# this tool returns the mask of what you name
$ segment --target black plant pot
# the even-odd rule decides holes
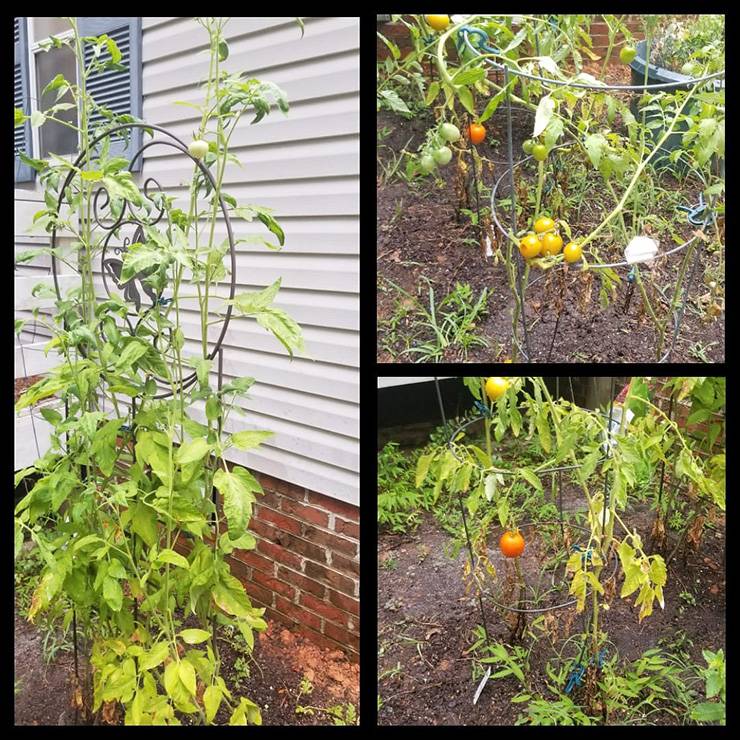
[[[686,172],[686,165],[680,160],[675,164],[669,164],[667,157],[671,152],[682,147],[682,137],[689,127],[687,122],[683,121],[678,123],[661,147],[661,151],[656,158],[656,164],[667,165],[676,172]],[[647,78],[647,85],[683,82],[687,83],[668,90],[690,90],[693,84],[693,78],[649,63]],[[642,40],[636,46],[637,52],[636,57],[630,64],[632,72],[632,85],[645,85],[646,47],[646,41]],[[635,92],[629,108],[639,121],[641,115],[638,103],[641,96],[641,92]],[[657,142],[663,135],[666,130],[661,126],[649,129],[653,142]],[[646,123],[661,117],[657,111],[647,111],[646,116]],[[724,87],[724,80],[712,80],[716,91]]]

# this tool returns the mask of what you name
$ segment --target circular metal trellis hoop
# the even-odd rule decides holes
[[[701,248],[696,253],[688,279],[684,287],[683,296],[679,310],[673,315],[674,329],[671,339],[671,343],[667,350],[657,362],[662,365],[669,359],[674,349],[682,323],[688,296],[688,291],[693,282],[696,267],[701,253]],[[491,217],[498,230],[503,237],[508,239],[509,235],[498,217],[496,205],[496,198],[498,189],[504,178],[508,175],[513,194],[513,170],[533,158],[529,155],[515,162],[511,161],[509,170],[498,177],[491,191]],[[685,242],[657,255],[655,260],[677,253],[692,245],[699,237],[694,235]],[[625,260],[620,262],[610,263],[589,264],[588,270],[622,268],[635,266]],[[712,209],[706,208],[703,221],[698,227],[702,229],[708,225],[711,220]],[[543,278],[547,277],[547,273],[542,273],[526,284],[527,289]],[[572,141],[554,146],[552,150],[573,146],[577,142]],[[549,272],[563,270],[566,266],[564,262],[549,268]],[[517,347],[525,354],[527,362],[530,358],[530,353],[516,340]],[[521,286],[519,286],[519,292],[521,300]]]
[[[511,74],[543,83],[545,86],[568,87],[597,91],[615,90],[620,91],[642,91],[665,90],[688,86],[725,77],[725,69],[699,78],[690,78],[685,80],[647,85],[610,85],[605,83],[593,84],[582,83],[565,80],[557,80],[526,72],[513,65],[509,65],[494,61],[493,59],[480,53],[480,49],[472,45],[470,41],[471,32],[480,31],[471,27],[463,26],[458,30],[469,51],[478,55],[496,71],[506,71]],[[489,53],[498,54],[498,50],[493,50]],[[537,19],[546,24],[545,19]]]
[[[57,213],[61,212],[66,190],[87,154],[102,140],[120,131],[134,129],[141,129],[145,132],[156,131],[172,139],[154,139],[141,145],[132,156],[128,169],[131,171],[137,159],[142,156],[145,150],[156,145],[168,146],[190,158],[195,163],[214,191],[218,188],[210,171],[201,160],[194,158],[183,141],[163,127],[151,124],[133,122],[116,126],[95,137],[90,143],[87,150],[80,153],[74,162],[61,188],[57,204]],[[223,215],[228,238],[231,273],[227,306],[221,331],[212,349],[203,359],[213,360],[221,348],[232,315],[232,302],[235,295],[236,281],[236,259],[234,238],[231,221],[224,199],[219,194],[219,205]],[[57,298],[62,299],[61,289],[59,284],[56,252],[57,238],[57,229],[56,224],[52,227],[51,240],[52,271]],[[125,220],[126,209],[131,207],[128,201],[124,200],[122,212],[111,227],[106,227],[107,231],[111,232],[125,223],[142,224],[139,219]],[[194,370],[191,374],[175,382],[175,389],[185,390],[197,380],[197,374]],[[104,208],[110,201],[110,197],[104,187],[99,187],[94,197],[94,218],[99,225],[97,201],[102,191],[107,199],[100,207]],[[148,178],[144,185],[144,197],[153,202],[148,190],[150,183],[154,183],[161,193],[161,188],[154,178]],[[154,396],[156,399],[167,398],[173,394],[173,388]],[[163,209],[155,220],[147,223],[156,223],[162,217]],[[161,382],[169,382],[161,378],[155,378]],[[104,280],[105,284],[105,270],[103,270]]]
[[[570,599],[567,601],[547,607],[531,608],[524,608],[512,607],[497,601],[488,594],[486,599],[496,606],[508,612],[528,614],[543,613],[562,609],[577,603],[577,599]],[[530,522],[518,525],[518,529],[549,524],[560,524],[558,520],[553,521],[537,522]],[[611,559],[614,563],[614,568],[605,580],[608,580],[616,574],[618,566],[618,559],[616,551],[612,551],[611,555]],[[566,526],[576,529],[584,531],[591,531],[583,526],[570,523]],[[521,599],[518,603],[529,603],[533,601],[532,599]],[[586,598],[593,592],[587,589]]]

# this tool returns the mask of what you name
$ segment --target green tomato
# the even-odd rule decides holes
[[[629,45],[622,47],[619,54],[621,62],[625,64],[628,64],[632,62],[636,56],[636,49],[633,45]]]
[[[523,142],[522,146],[523,150],[527,155],[531,155],[534,147],[535,143],[532,139],[528,139]]]
[[[193,158],[200,160],[204,158],[208,151],[208,143],[203,140],[199,139],[191,142],[188,146],[188,151]]]
[[[441,136],[445,141],[452,142],[459,140],[461,135],[459,130],[454,124],[448,123],[444,123],[441,127],[440,132]]]
[[[548,152],[546,147],[542,144],[535,144],[532,150],[532,154],[535,160],[540,161],[544,161],[547,157]]]
[[[435,162],[432,156],[427,154],[422,156],[420,162],[420,166],[423,172],[427,174],[431,172],[435,167]]]
[[[447,146],[443,146],[433,151],[432,155],[435,162],[440,165],[444,165],[448,164],[451,160],[452,156],[452,152]]]
[[[700,70],[699,65],[695,62],[689,61],[684,64],[681,68],[681,74],[689,77],[693,77],[699,74]]]

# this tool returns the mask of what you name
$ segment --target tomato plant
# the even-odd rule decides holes
[[[128,160],[111,152],[111,135],[146,123],[105,110],[78,81],[120,69],[121,50],[110,36],[81,37],[76,18],[68,18],[72,34],[57,40],[77,62],[79,75],[72,80],[55,79],[69,94],[82,125],[77,129],[82,153],[74,161],[59,157],[31,161],[45,191],[45,208],[34,219],[50,233],[59,230],[76,237],[66,266],[76,265],[80,282],[58,298],[54,316],[40,318],[52,337],[46,349],[57,349],[61,363],[23,393],[16,405],[18,411],[55,396],[64,403],[65,413],[49,408],[44,416],[53,429],[50,450],[32,466],[16,473],[16,484],[31,475],[37,480],[15,508],[15,557],[28,539],[42,552],[45,565],[28,614],[32,621],[42,614],[59,612],[65,630],[72,623],[90,645],[93,696],[79,699],[92,714],[120,707],[126,724],[155,725],[190,723],[211,724],[222,706],[234,725],[261,724],[260,706],[230,689],[222,673],[214,629],[227,624],[240,633],[250,651],[257,632],[267,629],[263,608],[254,607],[241,582],[231,572],[228,556],[235,550],[252,550],[257,542],[247,527],[261,486],[249,469],[226,462],[228,448],[253,449],[273,434],[269,430],[224,430],[223,421],[254,384],[254,378],[234,376],[215,387],[212,326],[230,309],[240,316],[251,316],[292,354],[304,352],[300,326],[274,303],[281,280],[260,291],[222,296],[217,288],[229,275],[225,259],[233,245],[218,232],[226,217],[261,222],[278,243],[255,237],[272,248],[284,244],[284,232],[270,210],[257,205],[241,206],[223,190],[226,164],[238,161],[227,145],[243,115],[263,118],[276,108],[287,114],[288,102],[279,86],[223,70],[228,54],[224,19],[205,17],[195,20],[206,31],[210,58],[198,128],[188,150],[195,159],[190,187],[181,191],[183,210],[166,193],[139,188],[128,169]],[[125,238],[129,244],[116,268],[130,293],[99,295],[96,275],[109,243],[118,245]],[[143,146],[164,146],[169,155],[183,156],[168,132]],[[132,240],[118,229],[124,214],[140,236]],[[54,105],[35,118],[34,125],[56,120]],[[130,299],[135,282],[153,303]],[[200,338],[186,344],[185,327],[190,322]],[[47,246],[42,252],[57,260],[59,253]],[[219,142],[211,152],[206,138]],[[95,219],[77,216],[95,212]]]
[[[466,134],[472,144],[485,140],[484,128],[494,116],[507,117],[514,107],[526,115],[511,122],[522,128],[524,159],[512,161],[514,208],[509,209],[508,178],[498,179],[491,209],[512,217],[509,225],[485,212],[482,174],[491,164],[479,149],[460,154],[452,181],[458,201],[457,218],[470,218],[483,251],[492,250],[495,265],[503,268],[515,301],[511,328],[513,353],[526,349],[519,332],[530,284],[552,289],[563,264],[580,262],[590,277],[576,288],[584,296],[592,281],[604,309],[623,292],[628,307],[633,291],[655,332],[656,357],[662,358],[673,321],[680,315],[689,268],[696,260],[715,283],[724,266],[720,255],[711,269],[699,255],[706,248],[692,242],[697,212],[706,217],[700,228],[719,253],[722,248],[724,125],[723,51],[713,24],[704,42],[685,49],[682,61],[671,68],[695,76],[708,72],[714,79],[686,89],[649,86],[629,100],[619,93],[624,75],[615,78],[614,54],[623,65],[636,59],[635,35],[639,34],[651,64],[674,52],[660,34],[666,23],[656,16],[643,16],[639,31],[621,15],[504,16],[472,15],[446,17],[431,41],[426,20],[420,16],[395,16],[408,29],[414,51],[403,58],[386,38],[391,57],[379,66],[378,106],[403,110],[390,92],[411,98],[440,121],[452,115],[473,121]],[[626,247],[639,237],[652,238],[659,247],[650,260],[671,257],[670,285],[647,286],[643,281],[664,281],[656,271],[647,271],[628,257]],[[565,244],[574,242],[570,227],[578,228],[578,247],[565,248],[551,237],[539,248],[528,238],[527,227],[543,210],[550,213]],[[597,54],[589,36],[593,21],[606,24],[605,50]],[[531,281],[523,279],[534,266],[558,271],[555,280]],[[665,173],[674,166],[684,172],[681,193],[665,185]],[[594,202],[598,216],[582,223],[585,202]],[[503,240],[497,246],[484,226],[494,221]],[[722,310],[722,301],[713,295],[706,312],[717,316]],[[430,139],[418,152],[432,154],[444,142]],[[696,210],[677,201],[698,199],[702,198]],[[509,86],[493,71],[506,67]],[[517,246],[525,257],[524,267],[514,258]],[[690,227],[680,210],[694,214]],[[539,253],[551,259],[531,263]],[[654,299],[658,294],[670,296],[667,301]],[[682,49],[686,33],[677,35]],[[599,62],[596,72],[588,63]]]

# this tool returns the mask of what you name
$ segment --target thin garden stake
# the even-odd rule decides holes
[[[658,509],[660,509],[661,504],[664,484],[665,470],[665,460],[661,460],[661,470],[658,495]],[[671,393],[669,402],[668,419],[672,421],[673,408],[675,393],[675,391]],[[673,482],[673,478],[671,476],[671,483]]]
[[[458,499],[469,553],[471,572],[474,567],[474,553],[467,525],[462,496],[458,494]],[[438,378],[434,376],[434,380],[440,412],[444,427],[447,431],[447,423]],[[487,643],[487,645],[490,641],[481,594],[479,592],[478,599],[482,622]]]

